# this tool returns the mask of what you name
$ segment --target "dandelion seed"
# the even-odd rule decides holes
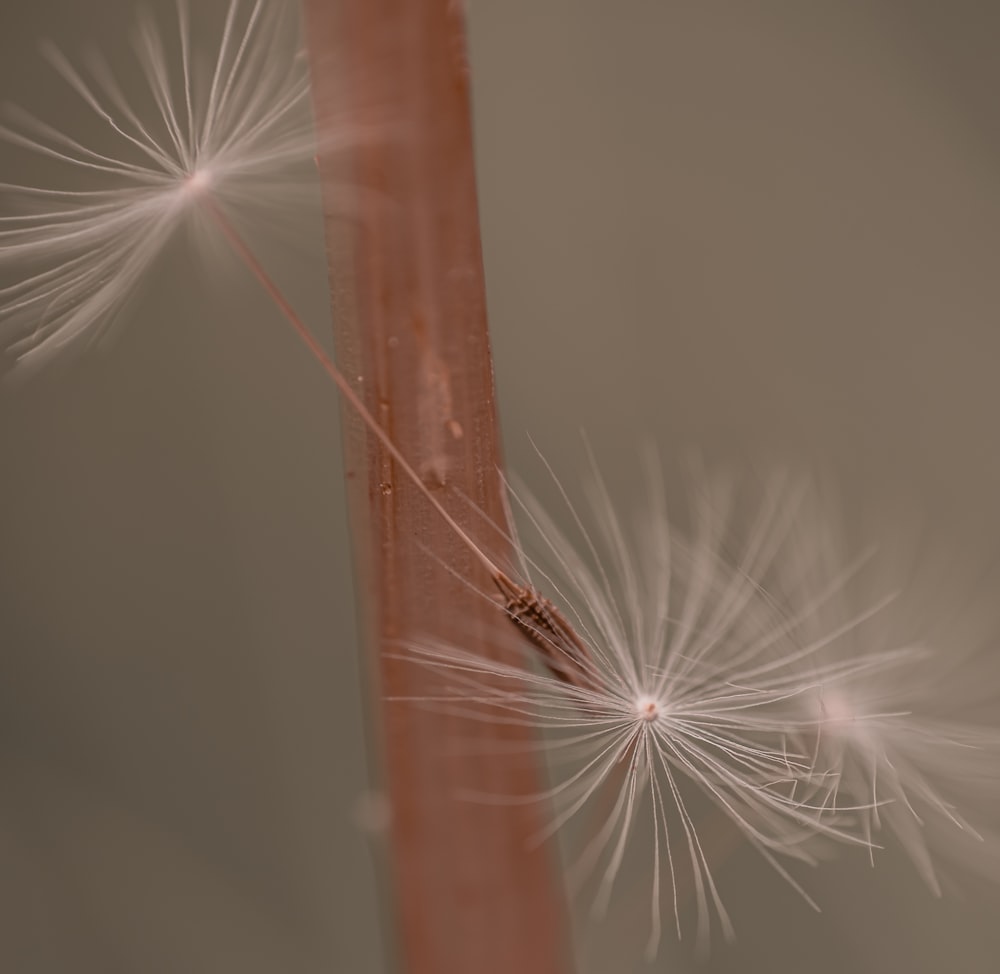
[[[135,54],[147,87],[141,93],[125,86],[105,60],[94,55],[81,70],[50,44],[44,53],[80,105],[105,126],[102,143],[92,146],[20,110],[9,110],[10,124],[0,127],[0,138],[60,164],[67,177],[61,188],[0,184],[6,209],[20,208],[0,218],[0,264],[24,270],[25,276],[0,290],[0,319],[4,319],[2,336],[24,365],[43,362],[59,350],[108,329],[149,268],[182,223],[204,232],[209,223],[202,203],[209,198],[230,220],[243,224],[287,206],[315,155],[305,63],[296,56],[288,7],[281,4],[229,2],[220,41],[209,64],[196,46],[187,5],[178,4],[179,66],[172,61],[164,39],[149,19],[141,21],[134,35]]]
[[[810,647],[787,648],[787,620],[779,618],[763,586],[791,528],[801,488],[789,479],[777,478],[766,489],[751,530],[738,546],[731,487],[718,484],[693,495],[689,539],[668,522],[657,475],[651,476],[650,501],[630,534],[621,523],[597,474],[590,490],[592,531],[561,488],[582,546],[573,544],[537,503],[523,499],[524,514],[544,549],[537,560],[523,553],[525,578],[534,571],[559,598],[582,646],[569,677],[542,654],[550,672],[477,658],[455,647],[430,643],[408,647],[405,655],[447,677],[442,693],[432,698],[476,719],[527,724],[544,729],[554,759],[569,758],[572,767],[546,792],[531,799],[557,803],[549,835],[569,824],[606,789],[612,789],[611,808],[584,844],[573,873],[599,873],[596,911],[606,910],[623,863],[629,836],[639,827],[649,828],[655,852],[652,864],[649,955],[656,953],[660,937],[662,887],[668,883],[676,933],[681,934],[678,876],[681,868],[693,878],[698,940],[705,943],[714,920],[728,938],[733,932],[692,807],[692,786],[724,813],[745,839],[808,900],[778,856],[815,863],[806,841],[817,834],[863,846],[850,824],[848,807],[827,817],[805,797],[816,769],[804,742],[813,722],[790,715],[789,701],[811,692],[815,684],[802,676],[801,658]],[[562,649],[548,622],[526,614],[525,625],[535,627],[533,642]],[[735,560],[726,556],[737,545]]]

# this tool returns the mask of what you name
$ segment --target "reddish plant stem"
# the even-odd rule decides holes
[[[303,0],[319,138],[345,124],[363,131],[386,127],[386,139],[360,141],[348,162],[320,153],[336,323],[338,360],[365,404],[421,479],[445,503],[463,493],[501,527],[505,520],[475,192],[464,27],[456,0]],[[505,757],[521,742],[530,751],[529,731],[515,726],[483,723],[408,703],[375,703],[392,814],[391,859],[401,967],[417,974],[556,974],[569,968],[561,885],[552,874],[549,849],[532,846],[549,810],[537,804],[478,804],[460,800],[462,790],[516,798],[541,790],[538,768],[523,755]],[[428,671],[397,658],[406,641],[430,637],[496,658],[512,650],[512,629],[501,611],[462,582],[489,591],[489,571],[409,481],[392,452],[347,416],[346,450],[356,555],[379,697],[415,697],[439,691]],[[504,542],[471,513],[469,505],[456,503],[452,514],[472,537],[486,536],[491,556],[504,563]],[[357,210],[349,227],[337,219],[345,182],[359,188]]]

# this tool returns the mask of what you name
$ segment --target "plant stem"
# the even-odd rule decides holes
[[[424,482],[475,538],[486,526],[459,497],[465,495],[502,529],[505,518],[475,190],[464,25],[455,0],[303,0],[320,146],[337,142],[323,135],[346,124],[367,132],[389,123],[387,138],[358,143],[345,170],[342,158],[320,154],[339,363],[366,405]],[[564,904],[545,848],[533,848],[531,840],[544,826],[547,809],[537,804],[478,804],[460,800],[462,790],[515,798],[541,791],[539,770],[524,758],[532,748],[528,729],[473,720],[407,703],[374,703],[392,815],[391,855],[400,963],[407,972],[552,974],[569,969]],[[399,469],[391,454],[349,414],[345,442],[355,549],[378,697],[413,698],[438,691],[428,671],[398,658],[401,645],[419,638],[441,639],[496,658],[511,650],[515,635],[500,609],[470,589],[489,590],[488,571]],[[349,229],[337,218],[345,181],[358,188],[358,210]],[[491,530],[485,543],[501,564],[507,553],[500,532]]]

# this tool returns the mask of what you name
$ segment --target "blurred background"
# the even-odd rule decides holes
[[[667,457],[691,451],[726,461],[803,457],[832,473],[859,514],[877,497],[915,509],[959,557],[955,577],[981,579],[999,551],[1000,273],[998,6],[976,2],[659,0],[468,0],[483,237],[500,406],[508,465],[550,500],[529,435],[561,474],[574,478],[586,463],[581,428],[622,505],[640,494],[638,448],[651,438]],[[178,246],[132,305],[114,340],[0,395],[0,969],[20,972],[377,972],[385,969],[377,805],[366,776],[364,668],[358,660],[335,394],[236,268],[206,268]],[[705,971],[991,972],[1000,953],[999,887],[974,882],[936,902],[904,861],[840,861],[807,879],[825,911],[817,917],[752,855],[738,855],[717,877],[740,936],[699,966]],[[94,45],[125,66],[133,0],[7,0],[0,15],[0,96],[60,125],[83,114],[37,50],[45,36],[73,57]],[[319,210],[268,257],[307,318],[329,334]],[[582,931],[581,968],[590,971],[644,970],[645,903]],[[37,181],[33,159],[0,143],[0,181]],[[692,945],[667,943],[653,970],[698,969]],[[174,0],[146,0],[164,30],[174,31]],[[965,593],[988,605],[990,590]]]

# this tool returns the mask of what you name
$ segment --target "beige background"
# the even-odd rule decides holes
[[[1000,7],[976,2],[696,2],[692,0],[470,0],[471,37],[485,254],[507,460],[530,481],[539,473],[526,433],[571,478],[582,464],[581,427],[623,502],[634,492],[636,445],[650,435],[667,455],[693,447],[713,457],[806,455],[834,472],[850,498],[906,496],[975,564],[1000,551],[998,414],[1000,205],[997,36]],[[366,772],[335,396],[237,271],[200,268],[178,248],[145,290],[115,342],[0,398],[0,969],[21,972],[382,971],[375,849],[355,825]],[[816,918],[751,857],[740,857],[720,877],[742,939],[714,953],[707,971],[989,972],[1000,954],[999,894],[985,884],[935,903],[901,862],[872,873],[862,864],[841,863],[810,879],[827,912]],[[111,53],[124,44],[133,3],[6,0],[0,15],[0,95],[57,120],[74,111],[33,45],[45,35],[72,53],[92,41]],[[321,243],[312,220],[274,267],[313,321],[325,321]],[[587,936],[588,970],[631,970],[641,942],[620,919]],[[38,178],[20,155],[0,145],[0,180]],[[687,970],[691,949],[668,947],[657,970]],[[150,4],[169,25],[171,2]]]

